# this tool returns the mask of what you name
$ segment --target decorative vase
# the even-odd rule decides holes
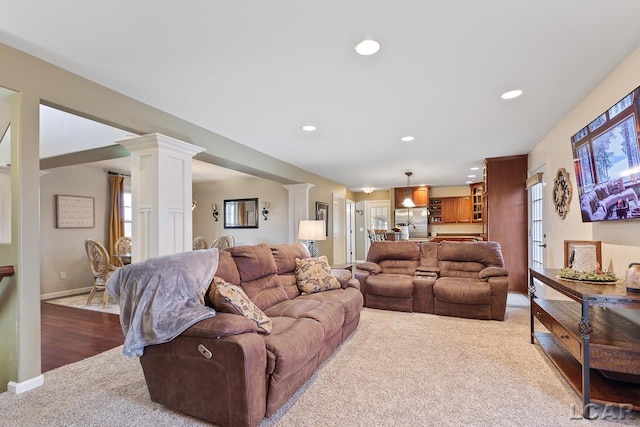
[[[627,271],[625,279],[627,288],[627,291],[632,292],[640,292],[640,263],[631,263]]]

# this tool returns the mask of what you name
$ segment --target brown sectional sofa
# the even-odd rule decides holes
[[[163,344],[146,347],[140,360],[144,373],[151,399],[172,409],[224,426],[255,426],[266,416],[271,416],[312,376],[315,371],[356,328],[359,322],[363,301],[358,282],[345,270],[332,270],[340,282],[341,288],[301,296],[296,283],[295,258],[309,258],[308,248],[300,244],[237,246],[220,252],[216,275],[225,281],[241,287],[247,295],[272,321],[271,334],[260,334],[256,322],[237,314],[219,313],[194,325],[173,340]]]
[[[440,242],[389,241],[385,242],[372,242],[366,262],[356,265],[355,276],[359,281],[366,307],[411,312],[420,312],[451,316],[492,320],[504,320],[508,290],[508,273],[505,269],[500,245],[496,242],[460,242],[446,241]]]

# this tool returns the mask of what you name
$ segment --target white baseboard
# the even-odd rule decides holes
[[[42,386],[44,383],[44,377],[42,374],[38,376],[23,382],[18,383],[11,381],[9,382],[7,387],[9,392],[16,394],[20,394],[38,387]]]
[[[75,295],[84,293],[88,293],[92,290],[92,286],[88,287],[69,290],[56,292],[45,294],[41,294],[41,300],[46,300],[63,297]]]

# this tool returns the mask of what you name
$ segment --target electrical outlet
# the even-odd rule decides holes
[[[66,279],[66,272],[61,272],[60,275],[60,279],[62,280]]]

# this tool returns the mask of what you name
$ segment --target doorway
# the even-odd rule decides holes
[[[529,267],[537,269],[544,268],[544,264],[546,244],[546,236],[544,216],[544,165],[533,173],[527,182],[529,205]]]

